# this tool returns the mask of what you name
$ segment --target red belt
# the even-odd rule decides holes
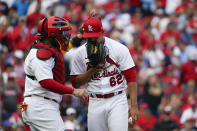
[[[58,101],[54,99],[49,98],[44,96],[40,96],[38,97],[43,97],[44,99],[53,101],[57,103],[58,103]],[[30,97],[35,96],[33,95],[29,95],[27,96],[24,97]],[[36,96],[38,96],[38,95],[34,95]]]
[[[118,91],[120,92],[106,94],[103,95],[99,94],[94,94],[90,93],[90,97],[97,98],[110,98],[116,95],[123,93],[123,91]]]

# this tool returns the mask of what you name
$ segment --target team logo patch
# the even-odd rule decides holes
[[[93,31],[93,27],[90,25],[88,25],[88,31],[92,31],[91,32]]]

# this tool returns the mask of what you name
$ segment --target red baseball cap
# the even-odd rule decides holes
[[[84,29],[83,38],[91,38],[98,37],[100,36],[103,29],[102,27],[102,23],[101,23],[100,19],[99,19],[95,17],[93,17],[89,18],[89,19],[85,21],[84,25]]]

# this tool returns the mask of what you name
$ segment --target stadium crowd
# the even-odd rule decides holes
[[[0,94],[1,98],[0,105],[0,129],[11,131],[28,131],[29,129],[23,123],[20,114],[17,110],[17,105],[23,101],[23,97],[25,74],[23,69],[24,59],[34,42],[34,36],[37,32],[37,23],[42,18],[54,15],[64,17],[70,21],[72,25],[72,36],[76,35],[83,22],[89,17],[88,14],[93,9],[98,12],[102,20],[105,35],[120,42],[128,47],[136,65],[138,81],[138,99],[140,111],[139,121],[134,125],[130,125],[130,131],[159,131],[163,130],[172,131],[193,131],[197,130],[197,0],[0,0]],[[63,118],[67,127],[76,131],[87,131],[87,104],[73,96],[65,95],[61,105],[61,110]],[[69,72],[69,59],[65,59],[66,72]],[[65,76],[67,80],[67,84],[71,86],[69,76]],[[74,49],[81,45],[72,45]]]

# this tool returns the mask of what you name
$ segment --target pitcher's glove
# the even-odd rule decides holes
[[[95,43],[93,42],[88,41],[87,44],[87,54],[89,61],[89,65],[94,68],[101,69],[104,67],[105,63],[106,51],[104,46],[102,46],[104,45],[96,42]]]

